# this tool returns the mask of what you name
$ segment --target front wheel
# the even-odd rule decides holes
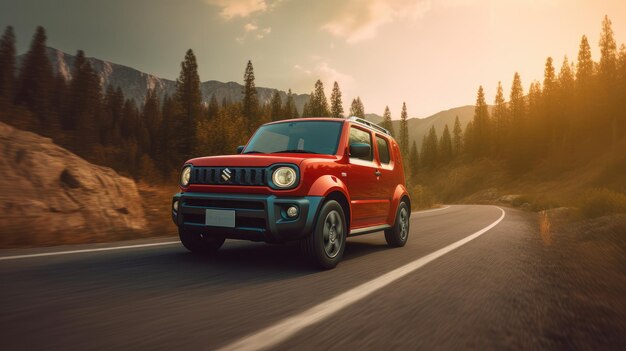
[[[342,257],[345,249],[345,244],[347,233],[345,215],[343,209],[339,203],[333,200],[329,200],[323,205],[317,218],[313,232],[307,238],[303,239],[301,244],[303,252],[314,265],[324,269],[332,269],[338,264]]]
[[[179,237],[181,242],[185,248],[194,253],[203,254],[210,254],[216,252],[223,244],[226,239],[222,236],[211,236],[197,232],[190,231],[179,229]]]
[[[399,204],[394,226],[386,230],[385,231],[385,238],[388,245],[392,247],[401,247],[405,245],[408,239],[409,232],[410,226],[410,215],[408,205],[404,201]]]

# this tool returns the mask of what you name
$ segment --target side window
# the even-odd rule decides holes
[[[351,126],[350,130],[349,141],[349,145],[352,145],[354,143],[364,143],[370,145],[370,153],[368,156],[359,158],[360,159],[370,161],[373,159],[373,151],[371,133],[365,131]]]
[[[386,139],[379,136],[376,136],[376,140],[378,149],[378,157],[381,163],[384,164],[389,164],[390,162],[390,152],[387,140]]]

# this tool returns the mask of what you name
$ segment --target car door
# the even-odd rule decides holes
[[[379,186],[377,188],[378,192],[376,196],[381,200],[381,206],[387,216],[390,206],[397,183],[394,170],[395,164],[393,161],[391,146],[391,142],[387,136],[376,133],[375,135],[377,171],[379,171],[378,182]]]
[[[348,169],[347,184],[351,200],[352,215],[351,219],[352,223],[351,227],[356,228],[376,225],[384,223],[386,218],[386,211],[384,205],[384,200],[380,198],[380,173],[377,161],[373,158],[375,150],[373,142],[373,133],[367,129],[351,124],[349,134],[349,145],[356,143],[365,143],[370,145],[371,150],[369,156],[361,158],[350,157]]]

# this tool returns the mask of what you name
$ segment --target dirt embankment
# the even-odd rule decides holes
[[[22,131],[0,122],[0,247],[106,241],[122,238],[132,238],[134,233],[146,232],[147,222],[140,196],[134,181],[118,174],[112,169],[91,164],[67,150],[55,144],[49,139],[30,132]]]

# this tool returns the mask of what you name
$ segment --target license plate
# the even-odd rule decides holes
[[[205,225],[210,226],[222,227],[235,228],[235,210],[220,210],[206,209],[205,216]]]

